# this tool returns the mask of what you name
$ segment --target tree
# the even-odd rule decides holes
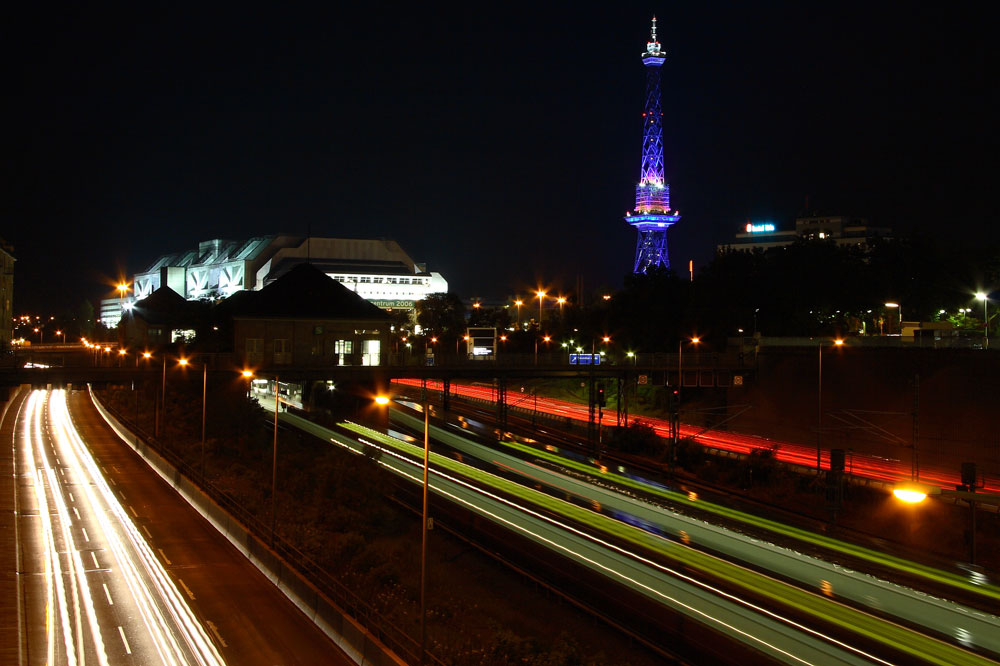
[[[427,296],[416,303],[417,313],[417,321],[426,334],[453,337],[462,335],[465,328],[466,316],[466,308],[458,296],[452,293],[435,293]]]

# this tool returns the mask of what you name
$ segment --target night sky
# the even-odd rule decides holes
[[[684,217],[668,234],[675,269],[701,265],[750,218],[788,228],[806,202],[827,213],[853,213],[898,230],[997,240],[985,200],[996,190],[996,73],[988,63],[988,18],[964,3],[687,3],[545,3],[392,4],[368,2],[216,6],[140,3],[112,8],[48,4],[5,19],[3,41],[8,119],[3,133],[1,236],[16,247],[15,311],[49,314],[104,295],[118,275],[145,269],[159,254],[184,250],[210,238],[240,239],[279,232],[398,240],[414,259],[443,274],[458,295],[500,299],[539,284],[568,289],[582,276],[586,290],[620,286],[633,261],[635,233],[621,218],[633,205],[639,166],[645,72],[640,60],[654,12],[668,59],[662,71],[666,160],[673,205]]]

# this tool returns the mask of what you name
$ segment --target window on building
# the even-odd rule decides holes
[[[334,354],[337,360],[337,365],[350,365],[350,356],[353,352],[353,340],[336,340],[334,346]]]
[[[364,340],[363,342],[362,365],[369,366],[376,366],[380,364],[380,340]]]
[[[289,364],[292,362],[292,358],[291,350],[288,339],[274,339],[274,357],[273,362],[276,364]]]
[[[383,282],[383,278],[381,277],[374,277],[372,281],[376,284],[380,284]]]
[[[366,284],[371,283],[371,277],[369,276],[363,276],[360,278],[360,282]]]
[[[249,366],[258,365],[263,363],[263,339],[255,338],[246,338],[246,359]]]
[[[410,284],[410,279],[408,278],[400,278],[399,280],[399,284]]]

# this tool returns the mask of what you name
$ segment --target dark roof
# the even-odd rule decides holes
[[[205,314],[206,308],[205,304],[195,301],[188,301],[169,287],[163,286],[147,297],[135,303],[132,309],[132,315],[140,318],[149,323],[157,324],[186,325],[195,322]]]
[[[296,266],[258,292],[245,291],[238,292],[219,305],[222,310],[233,317],[294,318],[369,320],[390,320],[391,316],[310,264],[303,263]]]

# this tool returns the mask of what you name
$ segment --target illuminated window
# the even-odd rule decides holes
[[[364,340],[363,342],[362,365],[369,366],[380,364],[380,340]]]
[[[353,340],[336,340],[334,346],[334,354],[337,359],[337,365],[350,365],[350,360],[349,356],[353,353]]]

